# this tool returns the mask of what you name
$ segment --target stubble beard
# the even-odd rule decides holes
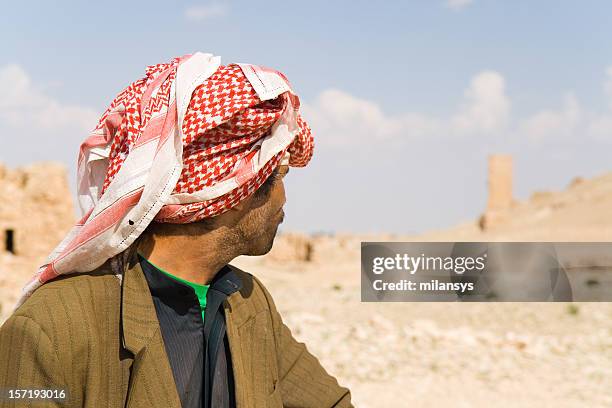
[[[243,250],[241,251],[243,255],[254,256],[260,256],[269,253],[273,246],[273,243],[278,231],[279,224],[273,219],[274,225],[270,221],[263,223],[260,215],[256,215],[259,219],[255,218],[239,228],[238,232],[239,240]]]

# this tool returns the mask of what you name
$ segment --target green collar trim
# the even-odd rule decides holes
[[[196,295],[198,298],[201,308],[204,309],[206,305],[206,296],[210,285],[200,284],[183,279],[168,272],[162,268],[156,265],[149,260],[145,257],[139,252],[137,254],[148,262],[158,270],[170,278],[180,282],[189,286],[194,290]]]

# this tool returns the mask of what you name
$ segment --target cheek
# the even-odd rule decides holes
[[[282,207],[285,203],[286,199],[284,184],[282,180],[281,181],[277,183],[275,187],[275,191],[274,202],[276,207],[278,208]]]

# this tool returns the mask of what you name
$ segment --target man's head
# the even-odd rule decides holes
[[[188,236],[190,240],[209,241],[211,236],[228,251],[234,254],[233,256],[246,255],[256,256],[268,253],[272,247],[278,228],[284,217],[283,207],[286,199],[283,179],[289,171],[289,166],[280,164],[254,194],[226,212],[217,216],[203,219],[189,224],[152,223],[143,235],[167,240],[177,236],[181,239]]]
[[[26,286],[21,302],[38,287],[61,274],[91,271],[111,258],[114,272],[121,273],[125,248],[134,244],[143,235],[155,238],[149,243],[167,247],[167,260],[178,256],[183,263],[194,262],[185,268],[199,269],[197,263],[207,262],[211,268],[242,254],[258,255],[268,252],[283,216],[284,188],[279,179],[286,171],[282,166],[305,167],[312,157],[314,142],[310,129],[299,113],[299,99],[284,75],[271,69],[248,64],[221,65],[218,57],[202,53],[196,53],[147,67],[145,75],[120,92],[100,119],[97,126],[81,145],[78,163],[78,181],[79,201],[83,216],[53,254]],[[270,174],[277,168],[279,173],[270,179]]]

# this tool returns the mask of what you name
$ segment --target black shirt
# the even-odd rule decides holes
[[[224,266],[214,277],[207,292],[205,321],[202,321],[200,304],[193,288],[159,271],[155,266],[139,255],[139,261],[149,286],[161,329],[166,351],[173,374],[178,394],[183,408],[235,407],[233,377],[230,352],[225,329],[225,318],[222,305],[227,296],[241,288],[241,281],[228,264]]]

